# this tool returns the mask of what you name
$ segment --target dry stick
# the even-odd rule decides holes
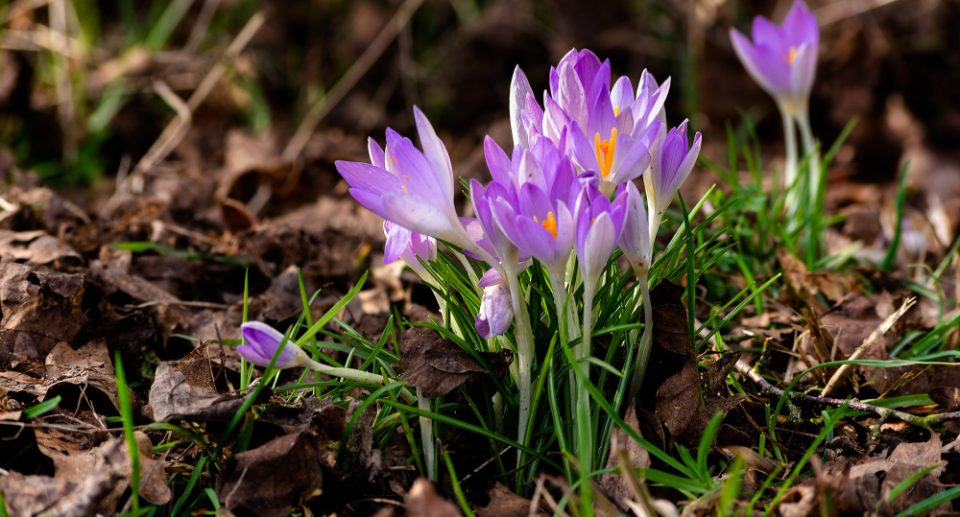
[[[265,21],[265,17],[262,12],[257,12],[250,19],[215,65],[205,76],[186,102],[186,112],[179,110],[176,118],[170,121],[164,130],[144,156],[140,160],[127,180],[134,175],[148,171],[157,163],[161,161],[179,144],[191,122],[192,114],[207,97],[223,74],[227,63],[235,59],[246,46]],[[158,93],[162,95],[162,90],[157,89]],[[166,102],[171,100],[165,97]]]
[[[919,427],[928,428],[935,424],[960,419],[960,411],[933,414],[922,416],[916,415],[893,409],[865,403],[857,399],[841,399],[801,395],[778,388],[766,380],[747,363],[740,359],[735,364],[736,369],[760,386],[762,392],[767,394],[789,399],[793,401],[816,407],[848,407],[855,410],[874,413],[884,420],[895,418]]]
[[[56,53],[54,71],[56,87],[55,88],[58,105],[59,120],[63,137],[63,157],[71,160],[76,155],[77,145],[77,135],[74,127],[75,111],[71,79],[69,54],[71,50],[71,43],[69,37],[69,29],[67,20],[65,0],[54,0],[48,6],[51,29],[64,37],[65,53]]]
[[[847,359],[851,360],[859,359],[871,347],[883,337],[895,324],[916,302],[916,298],[909,298],[901,305],[899,309],[887,317],[855,350]],[[830,395],[842,381],[844,381],[853,369],[854,364],[842,364],[834,373],[826,384],[820,395],[825,397]]]
[[[345,96],[371,67],[407,24],[415,11],[421,4],[423,0],[406,0],[397,10],[392,18],[340,80],[333,87],[329,92],[316,101],[307,113],[288,144],[282,154],[282,159],[288,162],[293,161],[299,156],[317,125]]]

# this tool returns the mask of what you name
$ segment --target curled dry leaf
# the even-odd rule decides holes
[[[149,405],[155,421],[167,421],[180,418],[205,421],[229,420],[242,404],[244,399],[242,394],[219,394],[215,386],[210,363],[205,354],[205,348],[200,347],[179,361],[162,362],[158,365],[149,394]]]
[[[71,247],[43,231],[31,231],[15,232],[7,230],[0,230],[0,258],[36,265],[45,265],[57,262],[70,262],[77,263],[82,260],[81,256]]]
[[[11,515],[33,515],[84,516],[97,513],[114,513],[120,496],[129,484],[129,459],[124,441],[118,438],[110,438],[99,446],[83,454],[64,455],[57,464],[57,476],[27,476],[14,472],[0,477],[0,487]]]
[[[400,342],[401,352],[400,369],[404,371],[403,379],[423,391],[424,396],[435,397],[444,395],[466,382],[475,375],[487,372],[470,355],[453,342],[445,339],[432,330],[424,328],[414,328],[403,332]],[[509,364],[509,354],[484,354],[495,368]]]
[[[1,262],[0,267],[0,368],[6,368],[26,360],[37,360],[45,357],[58,342],[72,342],[79,332],[85,319],[81,303],[85,288],[82,275],[61,273],[37,269],[19,263]]]
[[[620,456],[624,455],[630,469],[647,468],[651,466],[651,461],[649,453],[645,448],[633,439],[621,427],[616,427],[611,436],[611,444],[607,462],[607,468],[617,468],[620,464]],[[622,509],[630,508],[630,502],[636,498],[630,486],[630,479],[626,476],[632,476],[634,472],[626,473],[614,471],[601,475],[600,486],[611,499]],[[624,420],[634,430],[640,433],[640,429],[637,414],[635,407],[630,406]]]
[[[279,436],[254,449],[239,453],[229,459],[217,482],[217,496],[230,511],[243,510],[258,516],[288,516],[299,502],[319,494],[322,487],[322,463],[324,452],[317,434],[311,430]]]

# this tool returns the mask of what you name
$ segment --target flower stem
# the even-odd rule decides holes
[[[786,196],[785,205],[788,213],[793,213],[795,209],[796,197],[795,183],[797,178],[798,170],[798,157],[796,128],[794,125],[794,116],[791,110],[780,104],[779,107],[782,120],[786,151],[783,190]]]
[[[515,317],[515,334],[516,340],[519,381],[518,441],[522,445],[527,446],[526,428],[531,409],[532,390],[531,371],[534,352],[534,342],[529,317],[518,277],[516,256],[506,258],[503,268],[505,277],[507,281]],[[522,462],[523,450],[518,450],[518,465]]]
[[[800,133],[804,148],[804,152],[809,158],[810,182],[811,196],[815,196],[819,189],[821,172],[819,161],[819,154],[817,151],[815,140],[810,126],[808,110],[803,110],[795,116]]]
[[[641,388],[643,381],[652,346],[653,319],[652,304],[649,288],[648,271],[646,267],[636,269],[637,280],[640,285],[643,300],[644,318],[644,329],[638,345],[637,355],[627,400],[631,401],[637,397]]]
[[[577,389],[575,408],[577,454],[581,479],[581,500],[585,509],[592,509],[592,487],[591,474],[593,470],[593,461],[594,449],[590,397],[586,385],[589,381],[589,363],[586,359],[591,355],[591,345],[593,329],[593,300],[595,292],[595,282],[585,278],[583,298],[583,327],[582,342],[575,347],[574,354],[577,363],[571,366],[576,371]]]
[[[428,417],[422,415],[418,417],[421,437],[423,443],[424,457],[428,478],[432,481],[436,481],[435,443],[433,433],[433,421]],[[418,408],[425,411],[430,411],[431,407],[430,398],[423,395],[421,389],[417,387],[417,400]]]

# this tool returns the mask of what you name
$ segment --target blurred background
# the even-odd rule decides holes
[[[425,110],[448,146],[459,174],[484,175],[480,144],[485,133],[508,145],[507,92],[513,66],[522,65],[536,90],[545,88],[548,68],[572,47],[589,48],[612,62],[614,73],[637,78],[645,67],[659,79],[674,77],[667,109],[672,125],[687,116],[704,135],[704,155],[723,162],[728,131],[743,133],[746,119],[755,123],[767,165],[777,166],[782,150],[779,118],[772,101],[746,74],[730,48],[729,29],[748,30],[755,14],[780,19],[791,3],[786,0],[630,0],[593,3],[576,0],[358,0],[269,1],[237,0],[12,0],[0,7],[0,171],[7,184],[41,181],[85,200],[101,202],[121,191],[153,195],[195,212],[233,198],[255,217],[280,215],[336,189],[335,159],[362,159],[367,134],[381,138],[386,126],[410,134],[413,104]],[[808,0],[822,27],[819,69],[811,107],[815,132],[827,148],[852,118],[860,120],[838,155],[830,177],[832,207],[859,200],[876,203],[889,193],[880,187],[894,181],[902,162],[911,161],[911,195],[921,204],[937,203],[950,222],[960,210],[960,30],[960,0]],[[702,169],[694,186],[712,181]]]

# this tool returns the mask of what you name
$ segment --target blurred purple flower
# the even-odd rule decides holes
[[[654,147],[653,160],[651,172],[645,179],[645,183],[649,210],[657,216],[662,215],[673,199],[680,186],[685,180],[695,164],[700,151],[702,137],[700,132],[695,133],[692,145],[688,142],[687,131],[688,122],[686,120],[677,127],[670,130],[658,145]],[[651,236],[656,234],[656,228],[650,227]]]
[[[754,19],[752,29],[752,41],[735,29],[731,29],[730,35],[734,50],[752,78],[780,103],[783,109],[790,113],[805,111],[816,72],[819,39],[818,22],[802,0],[796,0],[779,27],[760,15]]]
[[[398,260],[403,260],[406,265],[422,276],[428,273],[419,260],[427,262],[436,259],[437,245],[436,239],[407,229],[395,223],[385,220],[383,226],[386,242],[384,249],[384,263],[388,264]]]
[[[419,109],[414,108],[415,120],[423,151],[417,149],[411,141],[391,129],[386,130],[386,150],[372,139],[368,140],[371,163],[337,161],[335,166],[349,186],[351,195],[361,204],[385,219],[417,233],[431,236],[468,250],[475,247],[458,217],[454,204],[454,182],[452,168],[448,153],[427,119]]]
[[[587,183],[581,192],[576,205],[576,250],[584,283],[591,286],[595,284],[606,265],[621,236],[624,224],[627,197],[626,190],[622,190],[612,202],[592,183]]]
[[[490,269],[481,278],[479,284],[483,289],[479,311],[475,321],[475,328],[483,338],[487,338],[503,334],[509,329],[514,316],[510,293],[508,288],[499,272],[494,269]]]
[[[278,354],[273,366],[277,368],[287,368],[307,365],[309,361],[304,352],[293,342],[285,337],[282,333],[266,324],[258,321],[249,321],[241,325],[241,333],[245,343],[237,347],[237,352],[251,363],[261,367],[268,367],[278,348],[283,344],[283,348]]]

